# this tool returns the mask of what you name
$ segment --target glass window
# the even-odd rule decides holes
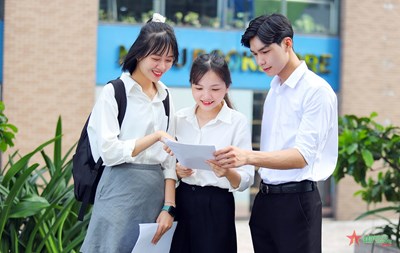
[[[114,21],[130,23],[142,23],[147,21],[151,16],[153,8],[153,1],[143,0],[134,0],[136,1],[128,0],[100,0],[99,9],[99,20],[104,21]]]
[[[261,127],[262,118],[263,112],[263,107],[264,103],[267,93],[266,91],[255,91],[253,97],[253,109],[252,136],[252,146],[253,150],[259,150],[260,148]]]
[[[157,1],[139,0],[134,1],[130,0],[100,0],[99,9],[99,20],[113,22],[138,23],[146,22],[154,11],[156,11],[166,16],[168,21],[173,25],[189,26],[194,27],[234,28],[245,28],[249,20],[253,18],[253,0],[213,0],[209,1],[187,0],[161,0]]]
[[[152,13],[156,11],[166,16],[168,21],[175,25],[198,27],[231,28],[235,28],[244,29],[252,18],[264,14],[281,13],[287,16],[291,21],[296,33],[315,34],[324,34],[337,35],[339,23],[339,0],[212,0],[208,1],[188,0],[155,0],[151,1],[147,0],[100,0],[99,16],[99,20],[106,21],[133,23],[141,23],[145,22],[150,18]]]
[[[4,1],[5,0],[0,0],[0,20],[4,20],[4,3],[5,5]]]
[[[336,35],[338,32],[338,26],[339,22],[338,15],[339,10],[338,6],[339,0],[255,0],[255,17],[264,14],[281,13],[287,16],[291,22],[296,33],[315,34],[327,34]]]
[[[257,17],[261,15],[266,15],[274,13],[282,13],[281,7],[282,5],[280,0],[255,0],[254,7],[255,12],[255,16]]]
[[[328,34],[330,26],[330,3],[313,3],[291,2],[287,2],[287,16],[291,21],[295,32],[304,33],[317,33]]]
[[[190,0],[166,0],[165,11],[166,17],[171,20],[177,25],[185,25],[197,27],[205,26],[212,27],[220,27],[220,20],[217,14],[218,4],[217,0],[206,1]]]
[[[170,19],[177,25],[186,25],[198,27],[230,28],[245,28],[247,23],[253,16],[253,0],[216,0],[208,1],[186,0],[166,0],[166,16]]]
[[[228,3],[226,7],[226,12],[225,10],[226,15],[225,19],[222,24],[223,27],[228,28],[239,28],[243,29],[246,28],[247,24],[254,16],[254,4],[253,6],[254,1],[252,0],[229,0]]]

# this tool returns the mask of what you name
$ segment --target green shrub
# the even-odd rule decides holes
[[[11,252],[15,253],[46,252],[56,253],[61,252],[78,252],[85,235],[89,216],[82,222],[77,221],[77,215],[80,205],[74,198],[73,187],[70,182],[72,178],[72,167],[71,153],[74,147],[68,150],[66,154],[62,155],[61,145],[62,141],[62,129],[61,118],[59,118],[54,138],[44,143],[28,154],[21,157],[17,151],[11,155],[4,169],[0,169],[0,252],[5,253]],[[43,149],[50,144],[54,145],[54,155],[52,160]],[[35,163],[31,164],[30,160],[34,155],[40,153],[43,159],[43,164]]]
[[[8,119],[5,115],[4,113],[5,107],[4,103],[0,100],[0,151],[4,152],[6,151],[8,147],[13,147],[14,145],[13,140],[15,137],[15,133],[17,133],[18,129],[13,125],[8,123]]]
[[[337,166],[333,176],[337,182],[347,174],[351,177],[363,188],[354,195],[360,195],[367,204],[378,203],[386,199],[388,206],[379,209],[369,210],[358,217],[360,219],[371,215],[375,215],[387,221],[386,225],[375,227],[373,230],[375,234],[385,234],[394,241],[396,246],[400,249],[400,219],[395,223],[383,216],[382,212],[393,211],[400,215],[400,128],[393,126],[384,126],[373,120],[378,114],[373,113],[368,117],[358,117],[354,115],[346,115],[339,118],[339,154]],[[368,176],[369,171],[377,171],[377,177]]]

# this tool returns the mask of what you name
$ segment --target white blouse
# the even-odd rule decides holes
[[[176,180],[175,163],[175,158],[172,157],[163,150],[163,143],[159,142],[154,144],[134,157],[131,156],[135,146],[136,140],[159,130],[166,131],[167,125],[167,118],[164,107],[162,102],[167,95],[166,91],[167,87],[161,82],[156,83],[157,92],[156,96],[151,100],[142,90],[141,86],[132,79],[128,73],[122,73],[120,79],[124,82],[127,96],[127,105],[124,119],[120,129],[117,117],[118,113],[118,108],[117,103],[114,97],[114,89],[111,83],[105,85],[92,111],[88,126],[88,133],[93,156],[96,160],[101,156],[105,165],[109,166],[113,166],[124,163],[155,164],[161,164],[164,169],[165,178],[171,178]],[[174,119],[174,108],[172,102],[171,93],[170,96],[170,121],[168,133],[173,136],[175,131]]]
[[[176,134],[177,140],[181,143],[192,144],[215,145],[217,150],[231,145],[244,149],[251,150],[251,134],[247,118],[241,113],[231,109],[224,103],[223,107],[215,119],[211,120],[201,128],[199,127],[195,112],[197,106],[182,109],[176,113]],[[197,170],[194,168],[194,174],[188,177],[182,178],[182,181],[188,184],[202,186],[214,186],[226,189],[230,191],[243,191],[252,185],[254,180],[254,170],[253,166],[247,165],[237,168],[237,171],[241,177],[240,185],[237,189],[233,189],[226,177],[217,177],[213,171]]]

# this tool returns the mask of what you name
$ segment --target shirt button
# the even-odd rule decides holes
[[[192,191],[195,191],[195,187],[193,185],[192,187]]]

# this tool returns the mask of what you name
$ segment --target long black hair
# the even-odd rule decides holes
[[[218,76],[225,82],[226,88],[229,88],[232,82],[229,68],[223,56],[220,55],[216,52],[211,52],[213,53],[199,55],[193,62],[190,72],[190,76],[189,80],[192,85],[198,83],[201,79],[207,72],[212,71]],[[224,99],[226,103],[229,108],[233,108],[232,104],[227,93],[226,92]]]
[[[165,23],[152,21],[151,19],[142,27],[138,36],[130,48],[126,56],[123,61],[122,66],[122,71],[128,71],[131,75],[136,68],[138,61],[139,60],[148,56],[152,54],[156,54],[161,55],[166,52],[170,50],[173,52],[173,58],[174,56],[173,65],[177,62],[179,55],[177,42],[173,28],[169,25]]]

